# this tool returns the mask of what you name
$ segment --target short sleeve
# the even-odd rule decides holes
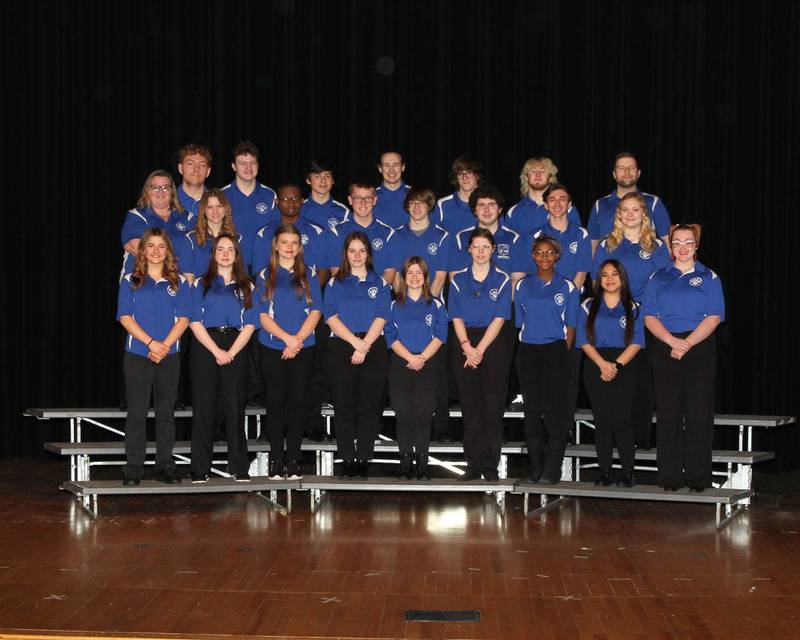
[[[457,283],[454,280],[451,284],[448,299],[448,312],[451,319],[458,318],[463,318],[463,313],[461,299],[461,292]]]
[[[515,288],[514,303],[514,310],[515,326],[521,329],[523,321],[524,309],[522,302],[522,298],[524,294],[525,282],[525,278],[519,280]]]
[[[437,309],[433,315],[432,333],[433,337],[439,339],[441,342],[446,343],[447,339],[448,326],[446,310],[443,304],[434,299],[433,304]]]
[[[580,304],[577,315],[575,347],[580,348],[586,344],[589,344],[586,332],[586,322],[588,318],[588,313],[587,309],[591,302],[591,299],[587,299],[582,306]]]
[[[175,317],[178,318],[184,317],[188,319],[191,314],[192,300],[190,286],[187,280],[182,277],[178,287],[175,304]]]
[[[201,279],[197,279],[191,286],[191,306],[189,318],[190,322],[203,322],[203,312],[204,290]]]
[[[595,204],[591,211],[588,222],[588,229],[591,240],[601,240],[602,238],[599,221],[599,199]]]
[[[634,317],[634,329],[631,344],[638,344],[643,348],[645,347],[644,324],[644,315],[640,306],[635,303],[633,311]]]
[[[396,303],[392,302],[389,317],[383,329],[384,337],[388,349],[391,349],[392,345],[398,340],[399,332],[397,324],[398,318],[398,311],[396,308]]]
[[[308,284],[312,300],[308,310],[312,311],[322,311],[322,294],[319,280],[315,274],[310,274],[308,277]]]
[[[499,291],[494,310],[493,318],[502,318],[505,320],[511,320],[511,280],[509,279],[507,283]]]
[[[134,316],[134,296],[130,280],[130,273],[122,278],[119,285],[118,300],[116,319],[118,320],[124,316]]]
[[[658,285],[656,278],[657,272],[651,276],[651,277],[647,284],[644,297],[643,312],[643,316],[659,316],[659,311],[657,299]]]
[[[582,226],[582,223],[579,210],[575,205],[571,205],[568,211],[567,215],[569,223],[576,226]]]
[[[725,307],[723,290],[720,278],[713,272],[709,272],[713,275],[708,282],[708,289],[706,311],[706,316],[719,316],[721,320],[725,320]]]
[[[576,327],[577,321],[579,302],[579,295],[578,290],[571,282],[567,296],[567,301],[565,313],[565,324],[569,327]]]
[[[134,239],[141,239],[147,228],[147,223],[141,214],[135,210],[130,210],[127,214],[122,227],[121,234],[121,243],[123,247],[130,241]]]
[[[334,276],[329,282],[325,289],[323,304],[323,310],[324,318],[327,320],[338,314],[338,297],[340,284]]]
[[[387,320],[389,319],[391,302],[391,290],[388,284],[387,285],[383,279],[381,279],[383,285],[380,290],[376,301],[375,314],[376,319],[379,317]]]
[[[651,208],[651,213],[657,234],[660,238],[669,235],[670,219],[668,211],[662,200],[659,197],[655,196]]]
[[[251,325],[257,328],[260,326],[258,303],[258,296],[256,288],[251,283],[251,308],[244,308],[243,325]]]
[[[592,270],[592,259],[591,242],[587,231],[581,228],[581,237],[578,241],[578,246],[576,260],[576,272],[588,272]]]

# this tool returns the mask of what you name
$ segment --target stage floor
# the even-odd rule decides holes
[[[501,638],[505,640],[659,638],[800,638],[800,496],[763,495],[719,533],[715,528],[713,506],[573,499],[541,517],[523,518],[521,496],[508,496],[506,517],[499,514],[491,496],[458,494],[378,494],[344,493],[325,495],[317,512],[310,513],[306,492],[296,492],[293,513],[284,516],[254,495],[102,497],[99,519],[93,522],[57,484],[69,474],[65,462],[60,461],[13,461],[0,466],[0,638],[22,634],[71,636],[335,638]],[[405,622],[406,610],[479,610],[481,622]]]

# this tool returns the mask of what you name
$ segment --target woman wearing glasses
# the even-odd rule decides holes
[[[565,392],[569,383],[569,350],[573,347],[579,297],[577,289],[573,282],[557,274],[555,265],[561,254],[560,242],[549,236],[541,235],[533,242],[532,255],[537,271],[520,280],[515,287],[514,304],[516,325],[520,329],[516,365],[524,402],[526,440],[530,464],[528,481],[543,484],[554,484],[560,480],[563,455],[566,445],[569,417],[568,398]]]
[[[470,234],[467,248],[472,265],[455,273],[451,283],[448,306],[458,347],[453,343],[450,350],[450,368],[455,379],[461,404],[464,435],[464,453],[468,467],[461,480],[474,480],[483,477],[487,480],[497,480],[501,446],[502,423],[512,351],[512,337],[510,331],[503,331],[511,317],[511,276],[491,263],[496,247],[492,233],[488,229],[476,228]]]
[[[328,381],[333,394],[335,413],[335,427],[339,453],[343,463],[340,476],[345,477],[368,477],[368,461],[372,456],[382,413],[382,400],[387,373],[388,353],[382,330],[390,314],[391,290],[385,279],[374,272],[370,240],[364,232],[353,231],[345,237],[340,267],[326,287],[324,295],[324,315],[332,334],[328,349]]]
[[[652,345],[652,361],[658,421],[658,484],[669,492],[687,486],[693,491],[700,492],[711,485],[712,473],[711,454],[713,435],[716,359],[715,329],[724,318],[725,309],[722,286],[718,275],[696,260],[701,231],[698,224],[670,226],[669,243],[674,262],[654,273],[645,295],[644,307],[645,325],[655,338]]]

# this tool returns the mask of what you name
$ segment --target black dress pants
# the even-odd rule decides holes
[[[388,357],[385,340],[381,335],[373,344],[363,363],[358,365],[351,364],[352,345],[334,336],[328,343],[328,381],[334,400],[334,420],[339,456],[346,461],[360,460],[368,461],[374,453],[374,442],[380,426],[384,388],[387,376]]]
[[[693,347],[680,361],[671,357],[669,345],[656,339],[651,346],[651,356],[657,412],[657,460],[659,485],[666,487],[710,487],[712,478],[712,466],[711,455],[713,439],[716,361],[716,338],[713,334]],[[675,335],[683,339],[689,332]]]
[[[619,370],[615,378],[608,383],[600,379],[600,370],[590,358],[585,358],[583,377],[585,387],[591,403],[595,421],[595,442],[599,466],[605,469],[611,469],[613,461],[613,448],[615,443],[619,453],[621,466],[625,470],[633,470],[635,456],[634,437],[631,419],[631,412],[639,369],[638,354],[626,366]],[[625,349],[619,348],[601,348],[596,349],[604,359],[613,363]]]
[[[248,379],[250,360],[247,347],[241,350],[230,364],[218,366],[213,354],[196,340],[189,357],[191,372],[193,416],[191,446],[191,471],[196,475],[204,475],[208,473],[213,461],[213,443],[215,430],[219,416],[224,420],[228,451],[228,470],[230,474],[246,473],[249,468],[247,441],[244,423],[248,392]],[[238,331],[227,333],[216,333],[212,330],[208,333],[217,346],[224,350],[229,349],[239,335]]]
[[[651,349],[642,348],[636,355],[636,385],[632,407],[632,423],[636,446],[646,448],[652,445],[653,417],[654,407],[653,375],[651,361]],[[657,339],[647,331],[645,341],[648,346],[653,344]]]
[[[268,383],[265,383],[265,393],[268,403],[268,411],[266,417],[266,428],[271,448],[270,459],[279,462],[298,461],[302,459],[301,446],[305,423],[305,409],[310,376],[315,356],[315,346],[303,348],[293,359],[281,360],[282,351],[260,345],[260,356],[261,370],[268,373]]]
[[[502,331],[485,351],[481,364],[475,369],[464,366],[464,356],[459,346],[454,345],[450,352],[450,367],[456,382],[462,411],[464,454],[469,468],[478,471],[496,471],[500,460],[503,420],[512,349],[510,338],[514,337],[509,331]],[[466,331],[471,344],[476,345],[484,335],[486,328],[468,327]]]
[[[156,471],[174,470],[175,464],[172,457],[175,439],[174,407],[180,373],[180,355],[176,353],[168,356],[157,364],[142,356],[127,352],[124,356],[124,366],[127,403],[128,407],[125,425],[125,441],[126,463],[123,468],[123,477],[133,479],[142,479],[146,450],[146,421],[152,395],[155,415],[156,459]]]
[[[567,387],[569,379],[569,354],[564,339],[546,344],[535,344],[519,343],[516,364],[524,405],[526,440],[530,465],[530,477],[537,479],[543,475],[553,478],[560,478],[563,455],[566,445],[568,425],[567,414]]]
[[[392,352],[389,356],[389,382],[391,402],[396,414],[396,429],[400,455],[406,455],[414,453],[427,455],[430,443],[432,418],[436,402],[437,379],[440,361],[432,357],[420,371],[414,371],[407,368],[405,360]]]

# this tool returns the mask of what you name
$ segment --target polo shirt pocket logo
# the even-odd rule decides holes
[[[368,290],[368,296],[374,300],[377,296],[378,292],[378,288],[376,287],[370,287]]]
[[[509,257],[510,252],[508,244],[497,244],[497,251],[498,257],[506,258]]]
[[[644,260],[648,260],[650,259],[652,254],[651,253],[644,250],[640,250],[639,253],[639,257]]]
[[[564,302],[564,295],[561,293],[556,293],[553,299],[557,306],[563,306]]]
[[[425,321],[428,327],[432,326],[432,314],[427,314],[425,318]]]
[[[702,283],[702,278],[700,277],[694,277],[689,280],[689,284],[692,286],[696,287],[701,285]]]
[[[435,243],[430,243],[428,246],[428,253],[431,255],[436,255],[438,251],[438,245]]]
[[[499,290],[497,289],[493,289],[489,291],[489,296],[491,300],[496,301],[499,295]]]
[[[264,214],[267,212],[268,208],[267,204],[262,202],[261,202],[256,205],[256,211],[260,214]]]
[[[621,316],[619,320],[619,324],[621,328],[625,329],[627,325],[627,321],[625,316]]]
[[[373,247],[376,251],[382,249],[383,245],[383,241],[379,238],[377,238],[372,241],[372,245]]]
[[[576,254],[578,249],[578,242],[576,241],[571,243],[570,242],[569,249],[572,254]]]

